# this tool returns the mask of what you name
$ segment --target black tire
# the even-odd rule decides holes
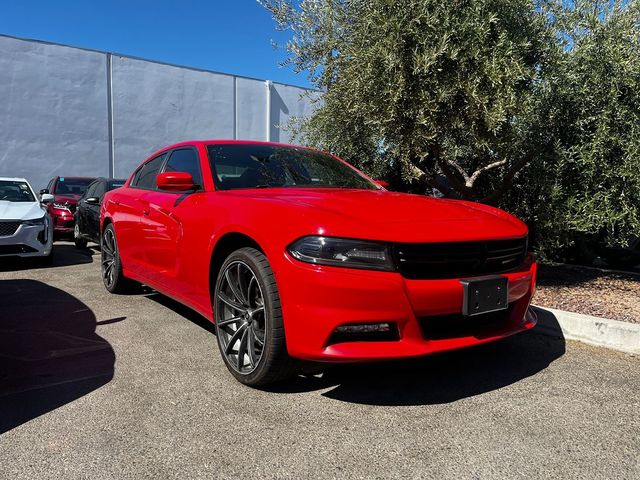
[[[74,243],[76,248],[81,249],[86,249],[87,245],[87,240],[80,236],[80,233],[78,224],[76,223],[74,227]]]
[[[114,229],[112,224],[108,224],[105,228],[101,237],[101,274],[105,287],[110,293],[119,294],[125,294],[134,293],[139,290],[140,284],[124,276]]]
[[[220,269],[213,294],[213,301],[216,323],[216,332],[221,355],[229,371],[239,382],[252,387],[258,387],[288,379],[297,372],[297,362],[288,355],[280,300],[275,277],[268,261],[264,254],[254,248],[246,247],[235,251],[228,256]],[[239,343],[235,362],[233,358],[233,348],[229,354],[224,352],[229,346],[231,335],[244,326],[249,331],[252,327],[251,320],[242,324],[240,319],[232,330],[230,326],[220,327],[225,317],[225,308],[227,313],[235,310],[219,299],[220,294],[226,295],[223,289],[228,288],[229,282],[225,273],[238,264],[246,265],[255,278],[259,287],[259,293],[262,298],[262,320],[253,320],[256,326],[260,321],[263,326],[254,329],[262,334],[263,343],[259,358],[253,363],[249,360],[251,371],[243,372],[241,365],[245,364],[240,359],[240,351],[248,357],[248,345],[242,350],[243,337],[238,339]],[[252,277],[249,283],[246,297],[250,297]],[[260,344],[256,342],[257,333],[253,333],[253,346]],[[240,318],[239,308],[238,312],[231,314]],[[238,279],[238,286],[242,288],[241,281]],[[255,307],[254,312],[261,309]],[[240,279],[240,272],[236,278]]]

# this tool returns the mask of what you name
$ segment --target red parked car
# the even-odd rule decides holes
[[[74,216],[78,201],[88,187],[95,179],[90,177],[72,177],[56,176],[50,180],[46,188],[40,190],[40,194],[53,194],[54,200],[48,204],[48,211],[52,219],[54,227],[54,239],[59,239],[64,237],[73,238],[75,222]]]
[[[537,319],[528,307],[535,288],[536,262],[527,252],[527,227],[519,220],[499,209],[474,203],[390,192],[335,156],[306,148],[272,143],[227,141],[191,141],[167,147],[144,161],[122,188],[106,193],[101,209],[102,277],[108,291],[122,294],[141,282],[193,308],[216,324],[218,344],[228,369],[240,382],[255,386],[280,380],[294,373],[297,359],[325,362],[354,362],[413,357],[490,342],[533,327]]]

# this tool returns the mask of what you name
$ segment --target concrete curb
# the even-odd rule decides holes
[[[532,306],[538,316],[553,315],[560,327],[565,338],[629,353],[640,354],[640,324],[635,324],[554,309]],[[544,334],[557,336],[558,332],[541,321],[535,329]]]

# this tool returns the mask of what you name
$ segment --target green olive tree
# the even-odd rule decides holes
[[[296,125],[297,131],[309,143],[335,152],[372,173],[385,171],[401,180],[405,188],[422,191],[429,185],[444,188],[435,179],[444,176],[452,194],[466,198],[495,201],[504,193],[521,169],[530,162],[536,149],[547,143],[537,128],[536,95],[540,85],[550,39],[547,19],[530,0],[458,0],[443,2],[439,0],[304,0],[300,2],[285,0],[262,0],[280,26],[292,30],[292,39],[288,45],[289,61],[298,71],[310,71],[312,83],[326,92],[316,114]]]

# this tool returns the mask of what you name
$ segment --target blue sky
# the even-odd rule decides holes
[[[310,86],[305,74],[296,75],[290,68],[282,68],[279,64],[285,57],[285,51],[272,49],[272,40],[283,44],[288,37],[287,33],[276,31],[274,22],[267,11],[254,0],[2,0],[0,4],[0,33],[26,38],[30,38],[141,57],[149,59],[304,86]]]

